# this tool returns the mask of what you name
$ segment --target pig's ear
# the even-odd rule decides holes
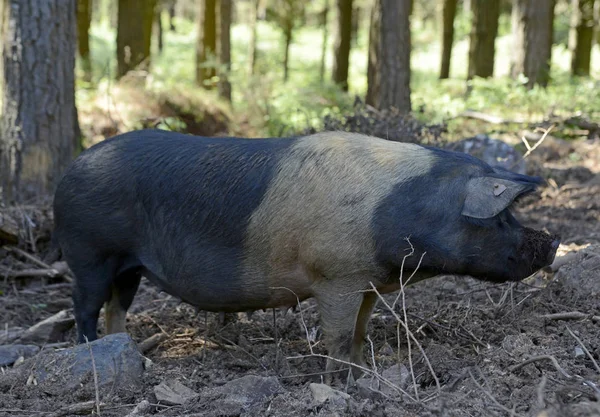
[[[469,217],[481,219],[487,219],[495,216],[512,204],[519,195],[533,191],[536,184],[531,182],[517,182],[506,179],[493,177],[477,177],[469,180],[464,204],[462,214]]]

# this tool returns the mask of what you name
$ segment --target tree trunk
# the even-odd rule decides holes
[[[352,19],[351,42],[351,46],[357,46],[358,44],[358,34],[360,25],[361,13],[361,8],[359,7],[354,7],[353,11],[352,12]]]
[[[573,11],[569,39],[569,48],[571,52],[571,71],[573,75],[589,76],[590,72],[591,51],[594,37],[594,0],[572,0]]]
[[[410,0],[376,0],[372,12],[369,39],[368,84],[366,103],[380,109],[395,107],[401,111],[407,113],[411,111],[410,91],[410,53],[411,45],[409,20]]]
[[[232,0],[219,0],[219,55],[220,69],[218,89],[220,96],[230,102],[231,102],[231,85],[228,79],[228,76],[231,69],[231,55],[230,57],[231,37],[230,28],[231,24],[232,4]]]
[[[172,0],[169,5],[168,7],[169,19],[169,30],[175,33],[176,29],[175,24],[174,25],[175,12],[176,0]]]
[[[449,78],[450,65],[454,36],[454,23],[457,7],[457,0],[443,0],[442,21],[442,53],[441,60],[440,79],[445,79]]]
[[[291,28],[285,28],[284,33],[284,60],[283,64],[284,70],[284,82],[287,82],[289,77],[289,54],[290,46],[292,41],[292,37],[293,29]]]
[[[92,78],[92,73],[89,42],[89,30],[91,23],[92,9],[91,0],[77,0],[77,39],[79,56],[81,60],[81,63],[84,74],[84,81],[90,82]]]
[[[257,24],[258,16],[259,0],[251,0],[250,32],[249,49],[249,55],[248,59],[249,71],[250,75],[254,75],[257,55]]]
[[[493,76],[494,68],[495,46],[495,41],[498,29],[499,11],[499,0],[470,0],[471,8],[472,25],[470,35],[468,74],[469,79],[475,76],[484,77],[489,77]]]
[[[157,7],[155,13],[155,23],[156,33],[158,52],[162,53],[164,45],[164,33],[162,23],[162,7]]]
[[[212,79],[216,74],[215,64],[216,60],[216,39],[217,35],[216,12],[216,0],[200,0],[200,10],[198,22],[198,34],[196,50],[196,80],[197,84],[208,89],[212,88]]]
[[[343,91],[348,91],[348,79],[349,59],[352,30],[352,0],[337,0],[338,15],[337,24],[337,29],[334,55],[333,80],[335,83],[340,85]]]
[[[75,103],[75,79],[74,75],[77,37],[76,0],[3,0],[1,34],[3,55],[2,76],[3,84],[2,117],[0,123],[0,179],[4,203],[20,202],[52,193],[65,168],[72,159],[75,146],[79,142]]]
[[[536,83],[545,87],[549,80],[551,56],[551,50],[553,39],[553,24],[555,0],[513,0],[512,24],[513,28],[513,37],[515,41],[513,61],[511,71],[513,78],[523,73],[528,79],[526,86],[531,89]]]
[[[152,27],[154,19],[156,0],[118,0],[117,46],[117,78],[120,78],[130,71],[135,70],[148,71],[150,67],[150,54]]]
[[[323,28],[323,35],[321,56],[319,76],[322,83],[324,81],[325,73],[326,61],[328,45],[328,37],[329,33],[328,28],[329,1],[330,0],[325,0],[325,5],[321,15],[322,20],[321,21]]]

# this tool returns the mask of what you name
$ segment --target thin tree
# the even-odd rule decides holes
[[[138,70],[149,71],[151,60],[150,48],[151,44],[152,27],[154,19],[156,0],[118,0],[117,38],[117,78],[121,77],[133,70]]]
[[[228,76],[231,69],[230,38],[231,40],[230,28],[231,24],[232,4],[232,0],[219,0],[219,31],[219,43],[218,47],[219,51],[219,59],[220,67],[218,89],[220,96],[230,102],[231,102],[231,84],[228,79]]]
[[[323,33],[320,64],[319,77],[320,81],[324,81],[325,73],[326,61],[328,45],[329,33],[328,21],[329,11],[329,0],[325,0],[325,2],[323,10],[320,14],[321,20],[321,24],[323,28]]]
[[[511,67],[511,73],[514,78],[521,74],[527,77],[526,87],[531,88],[535,85],[546,86],[549,80],[553,35],[553,27],[555,0],[513,0],[512,22],[514,43],[513,56]]]
[[[409,14],[411,0],[376,0],[372,12],[369,39],[368,78],[368,86],[366,98],[366,103],[380,109],[394,107],[403,112],[411,112],[410,87],[410,54],[411,44]]]
[[[570,32],[569,37],[569,48],[571,52],[571,71],[573,75],[589,76],[590,72],[591,53],[594,36],[594,28],[595,24],[594,15],[594,0],[572,0],[573,13],[572,15]]]
[[[250,20],[249,24],[250,28],[249,53],[248,58],[248,68],[250,75],[254,75],[257,57],[257,28],[259,9],[260,4],[262,0],[250,0]]]
[[[212,87],[211,79],[216,75],[216,70],[215,66],[216,60],[217,25],[216,20],[216,12],[217,0],[199,0],[200,5],[198,17],[198,35],[196,45],[196,81],[198,85],[208,88]]]
[[[440,79],[445,79],[449,78],[451,58],[454,38],[454,23],[457,7],[458,0],[443,0],[442,15],[442,50],[440,74]]]
[[[77,40],[79,56],[81,61],[81,65],[83,72],[84,81],[90,82],[92,78],[92,71],[90,55],[89,35],[89,31],[91,23],[92,9],[91,0],[77,0]]]
[[[494,69],[495,47],[495,41],[498,29],[499,11],[500,7],[499,0],[470,0],[472,22],[470,36],[469,52],[468,71],[468,79],[475,76],[482,77],[489,77],[493,76]]]
[[[18,202],[37,197],[50,195],[66,167],[72,159],[80,138],[75,105],[75,65],[77,34],[76,0],[47,0],[43,2],[22,0],[5,0],[1,9],[1,37],[3,53],[1,75],[3,87],[2,116],[0,123],[0,185],[4,203]]]
[[[353,7],[352,0],[337,0],[338,17],[337,22],[337,28],[334,55],[333,81],[341,86],[342,90],[348,91],[348,85],[349,57],[350,53],[352,30],[352,15]]]
[[[284,47],[283,56],[284,82],[287,82],[289,75],[289,68],[290,48],[295,30],[302,20],[307,0],[271,0],[267,11],[268,17],[276,23],[283,33]]]

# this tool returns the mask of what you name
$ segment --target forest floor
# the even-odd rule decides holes
[[[126,416],[144,399],[150,403],[145,413],[130,415],[191,416],[318,416],[557,416],[600,416],[600,234],[600,139],[571,141],[548,141],[530,156],[528,171],[549,179],[537,197],[529,197],[521,202],[517,216],[528,226],[559,233],[563,239],[558,255],[569,261],[556,271],[542,271],[520,283],[496,285],[458,276],[442,276],[405,288],[405,303],[399,302],[393,313],[380,302],[369,324],[368,362],[372,370],[365,378],[378,382],[384,377],[394,382],[393,389],[382,385],[371,390],[338,381],[334,387],[350,396],[337,393],[324,402],[313,392],[325,359],[311,355],[308,338],[318,342],[320,335],[315,301],[303,302],[296,311],[257,311],[250,319],[244,315],[226,316],[223,322],[218,314],[200,312],[159,291],[144,279],[128,315],[127,329],[138,344],[156,334],[162,335],[158,344],[143,354],[152,362],[134,388],[99,392],[101,416]],[[0,262],[5,278],[0,281],[0,346],[10,333],[27,328],[60,311],[72,315],[71,288],[64,278],[10,277],[11,271],[26,268],[26,261],[4,250]],[[77,415],[92,411],[95,392],[92,382],[71,388],[52,387],[9,377],[11,368],[0,369],[0,416]],[[249,375],[275,378],[278,390],[246,407],[231,407],[221,389],[227,382]],[[196,393],[180,404],[167,405],[156,399],[155,389],[161,383],[175,380]],[[31,217],[38,233],[45,233],[52,223],[48,213],[39,210]],[[70,348],[76,340],[74,327],[62,333],[54,350]],[[406,317],[408,326],[419,345],[412,341],[409,357],[406,332],[400,329],[395,315]],[[68,406],[91,401],[86,408],[69,411]],[[38,243],[36,256],[44,260],[45,245]],[[317,343],[312,352],[323,355],[324,351]],[[36,360],[36,355],[16,368]],[[384,298],[395,299],[395,293]]]

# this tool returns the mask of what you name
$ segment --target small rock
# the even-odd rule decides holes
[[[390,344],[386,342],[381,348],[379,351],[380,355],[391,356],[394,354],[394,351]]]
[[[27,358],[35,355],[40,349],[38,346],[32,345],[14,344],[16,345],[8,345],[0,346],[0,367],[3,367],[13,365],[20,357]]]
[[[135,417],[142,416],[150,414],[150,413],[152,409],[152,405],[146,400],[142,400],[130,413],[125,416],[128,417]]]
[[[43,351],[39,357],[29,359],[10,372],[15,372],[26,378],[31,375],[32,383],[44,386],[44,391],[52,395],[63,395],[82,386],[93,386],[93,369],[91,355],[93,356],[99,389],[114,390],[124,389],[129,390],[135,389],[140,386],[143,369],[143,358],[138,350],[135,342],[126,333],[110,334],[88,344],[81,344],[69,349],[58,351]]]
[[[382,372],[382,377],[389,381],[391,383],[398,388],[405,389],[407,385],[410,373],[406,366],[402,364],[396,364]],[[387,384],[381,383],[381,390],[384,394],[389,395],[393,395],[398,392],[392,388]]]
[[[157,399],[160,403],[168,405],[183,405],[185,402],[198,396],[196,392],[185,386],[176,380],[163,381],[163,382],[157,386],[154,387],[154,392]]]
[[[22,334],[18,340],[20,343],[27,344],[33,344],[42,345],[48,343],[58,342],[63,340],[63,334],[74,326],[75,320],[72,315],[67,312],[67,310],[63,310],[29,328]]]
[[[336,390],[327,385],[323,384],[315,383],[311,383],[309,387],[312,393],[313,398],[317,404],[321,405],[327,402],[333,405],[340,407],[345,407],[348,401],[351,397],[346,393]]]
[[[374,401],[380,400],[385,398],[380,390],[380,384],[379,380],[373,377],[369,376],[365,376],[360,378],[356,381],[356,385],[359,396],[366,399],[370,399]]]
[[[575,358],[576,357],[580,357],[585,356],[585,354],[582,348],[578,346],[574,349]]]
[[[238,404],[245,408],[251,405],[258,403],[271,396],[284,392],[284,388],[275,377],[263,377],[252,375],[248,375],[241,378],[234,379],[218,389],[218,391],[226,396],[226,402]]]
[[[493,167],[498,167],[522,174],[526,174],[526,163],[521,154],[514,148],[508,144],[500,140],[491,138],[483,133],[475,136],[451,143],[447,147],[451,150],[466,153],[479,158]]]

